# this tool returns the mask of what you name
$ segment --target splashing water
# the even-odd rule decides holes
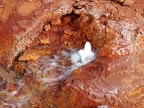
[[[91,46],[90,42],[86,42],[85,47],[84,45],[84,49],[79,50],[79,51],[74,53],[74,54],[71,55],[71,60],[74,64],[79,66],[80,65],[81,66],[86,64],[91,61],[95,59],[95,53],[91,50]]]
[[[38,79],[37,80],[43,83],[51,83],[59,81],[64,79],[74,70],[80,67],[81,66],[86,64],[95,59],[96,54],[91,50],[91,46],[90,42],[86,42],[85,47],[84,45],[84,49],[81,49],[78,51],[73,50],[69,52],[63,51],[62,50],[62,54],[61,56],[55,55],[54,59],[50,59],[46,57],[43,58],[45,59],[41,61],[39,59],[37,62],[39,61],[39,63],[41,62],[42,65],[41,66],[37,72],[37,76],[41,76],[36,78]],[[65,66],[58,63],[58,62],[61,57],[63,62],[67,59],[69,59],[71,61],[72,65],[70,66]],[[59,76],[55,77],[52,76],[56,73],[51,72],[54,70],[59,71],[62,73]],[[50,77],[46,77],[48,76],[46,75],[43,76],[45,77],[40,77],[44,75],[42,74],[50,74],[52,75],[48,75]]]
[[[108,106],[106,105],[99,105],[101,106],[97,106],[97,108],[108,108]]]

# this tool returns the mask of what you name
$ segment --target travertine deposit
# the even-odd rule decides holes
[[[0,3],[0,107],[5,108],[48,108],[99,108],[103,107],[114,108],[144,108],[144,28],[144,0],[1,0]],[[70,56],[83,48],[86,42],[90,42],[92,46],[92,50],[96,56],[94,60],[85,64],[78,65],[73,63]]]

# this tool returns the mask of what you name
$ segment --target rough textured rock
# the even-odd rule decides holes
[[[143,16],[144,14],[144,9],[143,5],[144,1],[142,0],[114,0],[121,4],[129,7],[134,9],[134,10],[138,12]]]
[[[15,1],[7,0],[3,0],[3,2],[1,2],[1,27],[1,34],[0,36],[1,40],[0,44],[1,49],[0,58],[1,64],[2,64],[9,67],[12,63],[16,56],[24,50],[26,49],[26,45],[27,47],[42,30],[42,28],[44,25],[45,20],[55,18],[64,14],[68,14],[72,12],[73,7],[72,6],[74,2],[73,1],[69,2],[68,0],[67,1],[57,0],[58,1],[52,0],[53,1],[45,0],[40,1],[38,0],[27,1],[13,0]]]
[[[54,107],[63,108],[95,108],[101,105],[105,105],[111,108],[144,108],[144,73],[143,75],[144,67],[144,33],[143,0],[40,0],[4,0],[0,2],[0,63],[2,67],[0,69],[0,107],[18,107],[29,108],[33,107],[48,108]],[[87,40],[92,44],[92,50],[97,52],[95,60],[83,66],[74,68],[70,58],[70,54],[82,48]]]

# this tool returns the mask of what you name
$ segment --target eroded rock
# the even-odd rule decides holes
[[[20,1],[16,0],[12,1],[8,0],[2,2],[0,12],[1,14],[0,21],[0,64],[9,71],[7,72],[0,68],[0,107],[53,107],[66,108],[70,107],[74,108],[95,107],[105,105],[111,108],[140,108],[144,107],[143,99],[144,89],[144,76],[143,72],[144,64],[143,50],[144,40],[144,27],[143,10],[142,12],[143,5],[142,0],[110,0],[112,1],[95,0],[91,1],[87,0],[71,0],[73,1],[65,0],[44,0],[40,1],[36,0],[28,1]],[[92,49],[97,55],[94,61],[80,67],[73,67],[72,61],[70,59],[70,54],[82,49],[88,40],[92,45]],[[24,54],[21,54],[22,50]]]

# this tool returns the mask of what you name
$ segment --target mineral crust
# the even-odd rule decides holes
[[[99,108],[103,107],[114,108],[144,108],[144,28],[144,4],[143,0],[1,0],[0,3],[0,76],[0,107],[5,108],[13,107],[28,108]],[[84,45],[87,41],[91,43],[93,51],[96,55],[96,59],[82,66],[75,67],[70,59],[70,55],[84,47]]]

